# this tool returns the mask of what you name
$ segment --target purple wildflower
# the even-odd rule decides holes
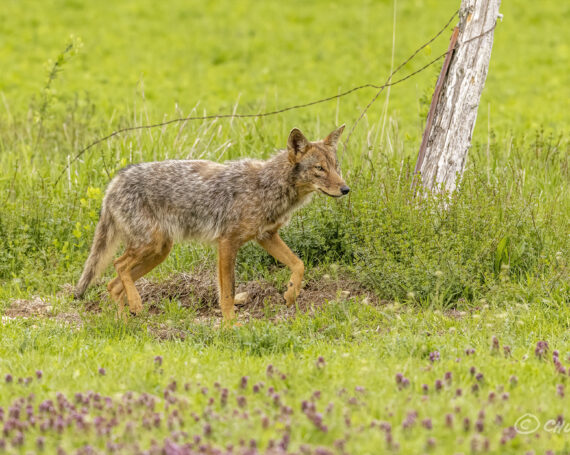
[[[226,406],[229,393],[229,392],[227,388],[223,388],[220,393],[221,396],[220,401],[222,406]]]
[[[440,355],[439,351],[434,351],[429,354],[429,358],[430,362],[434,363],[435,361],[439,361],[440,359]]]
[[[493,334],[491,341],[492,339],[492,350],[494,351],[498,351],[500,347],[499,341],[497,337],[494,335]]]
[[[23,445],[24,441],[24,436],[22,432],[20,431],[19,430],[13,438],[11,442],[14,447]]]
[[[535,355],[539,358],[543,358],[547,353],[549,349],[548,343],[545,341],[538,341],[535,350]]]
[[[484,429],[484,421],[480,419],[478,419],[475,424],[475,428],[477,432],[482,433]]]

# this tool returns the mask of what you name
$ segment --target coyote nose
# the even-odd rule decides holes
[[[345,185],[341,187],[340,190],[343,196],[344,195],[345,195],[349,193],[350,189],[348,186]]]

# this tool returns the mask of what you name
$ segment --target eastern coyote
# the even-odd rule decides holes
[[[223,164],[202,160],[173,160],[135,164],[122,169],[110,183],[105,195],[91,250],[75,292],[77,298],[81,297],[92,281],[109,263],[121,241],[126,245],[126,252],[113,262],[118,276],[108,283],[108,290],[122,313],[125,296],[131,313],[142,311],[142,302],[134,282],[166,259],[174,241],[192,239],[216,242],[218,246],[218,269],[219,299],[224,319],[228,321],[234,319],[234,270],[237,251],[246,241],[255,240],[275,258],[290,268],[292,274],[284,297],[288,305],[292,305],[300,292],[304,271],[303,263],[280,238],[278,230],[288,222],[293,211],[309,201],[312,193],[318,191],[333,197],[345,196],[350,190],[340,175],[336,151],[338,141],[344,129],[344,125],[329,134],[324,140],[310,143],[297,127],[290,132],[287,148],[266,161],[246,159]]]

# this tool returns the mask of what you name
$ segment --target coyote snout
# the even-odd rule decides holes
[[[133,283],[166,259],[174,241],[194,239],[216,242],[218,246],[218,277],[219,299],[225,321],[234,319],[234,267],[238,249],[246,242],[254,239],[271,255],[290,268],[292,273],[284,296],[287,304],[292,305],[300,293],[304,271],[303,262],[287,247],[278,234],[279,229],[288,222],[293,211],[309,201],[312,193],[318,191],[333,197],[345,196],[350,190],[340,173],[336,150],[339,139],[344,129],[344,125],[332,132],[323,140],[310,142],[297,127],[289,135],[287,148],[266,161],[248,159],[220,164],[202,160],[173,160],[136,164],[121,170],[109,184],[103,203],[90,254],[76,289],[76,296],[80,297],[95,278],[110,261],[119,242],[123,242],[126,248],[123,255],[113,261],[118,275],[108,285],[109,293],[121,311],[126,303],[132,313],[138,313],[142,308],[141,298]]]

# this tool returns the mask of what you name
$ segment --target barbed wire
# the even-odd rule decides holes
[[[429,40],[413,52],[410,56],[391,72],[383,85],[379,87],[378,91],[372,99],[363,110],[351,128],[343,144],[345,149],[348,142],[353,132],[360,121],[364,116],[368,110],[377,99],[386,87],[390,85],[396,85],[394,84],[390,84],[391,79],[397,72],[414,58],[424,49],[437,39],[448,27],[460,11],[456,10],[444,26]],[[410,74],[409,77],[412,77],[413,75],[426,69],[447,54],[446,52],[430,62],[426,65],[415,72]]]
[[[487,30],[476,36],[470,38],[460,43],[457,43],[452,47],[419,69],[405,77],[391,84],[389,82],[395,73],[410,61],[424,48],[433,42],[449,25],[459,10],[451,17],[451,18],[441,31],[421,47],[416,50],[411,56],[394,70],[387,79],[385,84],[379,87],[379,90],[366,107],[365,107],[356,121],[353,125],[343,144],[345,150],[348,142],[354,130],[360,121],[364,116],[368,110],[377,99],[386,87],[399,83],[426,69],[450,53],[452,53],[460,47],[480,38],[486,35],[495,29],[497,22],[495,21],[494,25]]]
[[[72,159],[68,161],[63,169],[54,182],[55,187],[70,166],[93,147],[118,135],[126,132],[161,127],[176,123],[198,120],[206,120],[236,118],[259,118],[277,115],[292,110],[301,109],[341,98],[360,90],[367,88],[376,88],[378,91],[362,112],[352,127],[343,144],[345,148],[355,128],[371,106],[381,94],[386,87],[397,85],[407,80],[430,67],[449,53],[454,51],[458,45],[435,58],[425,65],[404,77],[392,82],[393,76],[442,34],[452,22],[459,12],[457,9],[443,27],[429,40],[418,48],[389,75],[384,84],[378,85],[370,83],[361,85],[335,95],[319,99],[311,102],[289,106],[276,110],[260,113],[248,113],[214,114],[199,116],[189,116],[152,124],[121,128],[89,144],[80,150]],[[494,29],[494,25],[491,29],[460,44],[463,45],[488,33]]]

